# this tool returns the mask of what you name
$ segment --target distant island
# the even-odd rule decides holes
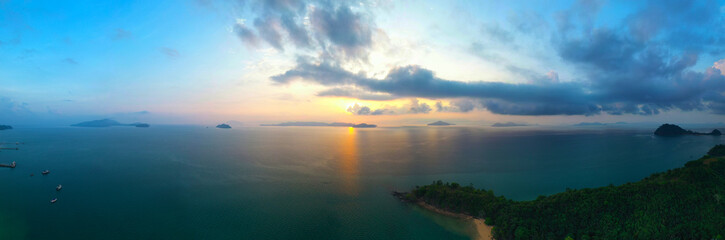
[[[227,129],[231,129],[232,127],[230,125],[222,123],[222,124],[217,125],[216,128]]]
[[[593,122],[581,122],[577,124],[573,124],[573,126],[600,126],[617,125],[625,125],[629,123],[625,122],[617,122],[611,123]]]
[[[574,124],[574,126],[603,126],[607,125],[607,124],[599,122],[580,122],[582,123]]]
[[[453,124],[441,121],[437,121],[432,123],[426,124],[429,126],[445,126],[456,125],[454,124]]]
[[[0,125],[0,130],[8,130],[13,129],[12,126],[6,125]]]
[[[517,123],[511,122],[501,123],[497,122],[492,125],[492,127],[513,127],[524,126],[528,126],[528,124],[522,123]]]
[[[444,183],[439,180],[430,185],[416,187],[409,193],[392,192],[395,196],[404,201],[418,204],[432,208],[440,212],[458,213],[484,220],[494,238],[499,240],[512,239],[721,239],[725,231],[725,171],[725,145],[716,145],[704,157],[686,163],[684,167],[653,174],[643,180],[618,186],[611,186],[566,191],[548,196],[542,196],[530,201],[513,201],[501,196],[496,196],[491,190],[477,189],[472,186],[462,186],[456,183]]]
[[[283,122],[285,123],[273,124],[259,124],[262,126],[321,126],[342,127],[350,127],[354,125],[353,123],[349,123],[335,122],[331,123],[317,122]]]
[[[102,127],[123,126],[133,126],[137,127],[146,128],[150,127],[150,125],[146,123],[140,123],[140,122],[128,124],[123,124],[111,119],[103,119],[99,120],[96,120],[83,122],[76,124],[71,125],[71,126],[78,127]]]
[[[689,130],[686,130],[677,125],[671,124],[663,124],[655,130],[654,134],[658,136],[671,136],[694,135],[703,135],[720,136],[721,132],[717,129],[712,130],[710,133],[700,133]]]
[[[354,128],[374,128],[378,126],[376,125],[372,124],[360,123],[362,124],[357,124],[351,126]]]

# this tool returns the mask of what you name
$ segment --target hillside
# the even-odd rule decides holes
[[[718,145],[709,151],[709,155],[687,163],[683,167],[652,175],[640,181],[617,186],[610,186],[588,189],[571,190],[548,196],[542,196],[532,201],[514,201],[495,195],[493,191],[437,181],[430,185],[418,187],[404,197],[409,201],[421,201],[444,210],[461,213],[484,219],[488,225],[493,225],[493,235],[495,239],[564,239],[568,237],[579,239],[717,239],[725,235],[725,156],[725,145]]]

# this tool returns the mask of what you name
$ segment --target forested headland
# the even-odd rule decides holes
[[[440,180],[425,186],[418,186],[410,192],[399,196],[407,201],[416,202],[421,201],[443,210],[465,214],[478,218],[485,219],[486,224],[493,226],[493,237],[498,240],[511,239],[706,239],[721,239],[725,232],[725,145],[716,145],[702,158],[685,163],[684,167],[653,174],[641,181],[614,186],[580,189],[568,189],[564,192],[538,198],[530,201],[514,201],[501,196],[496,196],[492,190],[477,189],[472,186],[463,186],[457,183],[444,183]]]

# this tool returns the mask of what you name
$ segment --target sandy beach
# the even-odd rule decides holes
[[[477,236],[470,236],[475,240],[493,240],[492,233],[492,226],[486,225],[483,219],[479,219],[468,215],[446,211],[435,207],[426,203],[422,201],[418,201],[417,205],[430,211],[447,216],[459,218],[472,221],[476,228]]]

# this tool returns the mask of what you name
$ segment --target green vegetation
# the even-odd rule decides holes
[[[721,144],[720,144],[718,145],[717,145],[708,151],[708,155],[714,157],[720,157],[725,156],[725,145]]]
[[[494,226],[493,233],[495,239],[563,239],[567,238],[580,239],[719,239],[725,232],[725,156],[725,145],[718,145],[708,152],[709,156],[686,163],[684,167],[654,174],[638,182],[590,189],[570,190],[549,196],[541,196],[531,201],[514,201],[496,195],[490,190],[476,189],[472,186],[462,186],[456,183],[445,183],[438,181],[433,184],[416,188],[404,197],[411,201],[422,201],[439,208],[454,212],[462,213],[485,219],[486,223]]]

